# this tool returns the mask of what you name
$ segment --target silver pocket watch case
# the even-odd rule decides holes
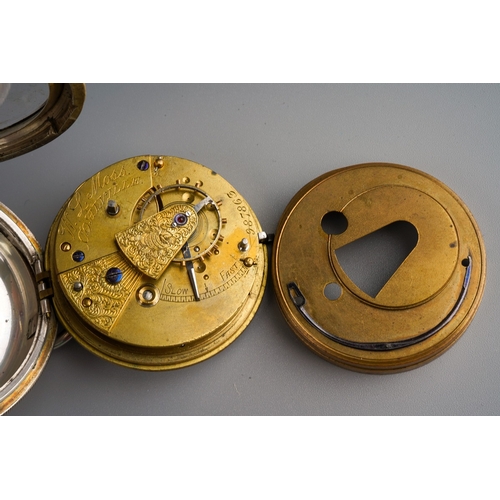
[[[0,414],[5,413],[32,387],[46,364],[56,340],[57,323],[48,299],[51,294],[47,279],[48,274],[44,272],[42,251],[33,234],[12,211],[0,203]],[[81,84],[0,84],[0,161],[8,160],[33,150],[55,139],[72,125],[80,113],[85,97],[85,86]]]

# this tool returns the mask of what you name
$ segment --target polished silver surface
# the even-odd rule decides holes
[[[38,287],[34,270],[40,266],[41,255],[32,236],[17,218],[5,207],[0,204],[0,414],[6,411],[24,395],[34,382],[41,371],[53,344],[54,338],[53,334],[55,323],[48,308],[42,306],[38,296]]]
[[[38,306],[33,278],[27,266],[17,251],[4,235],[0,234],[0,387],[9,381],[25,360],[32,344],[37,322]]]
[[[4,129],[24,120],[40,111],[45,104],[49,96],[49,86],[45,83],[0,83],[0,129]]]

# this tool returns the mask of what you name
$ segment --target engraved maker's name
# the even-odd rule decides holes
[[[123,166],[119,170],[115,169],[109,174],[104,175],[100,172],[95,175],[91,180],[90,192],[84,194],[78,189],[69,202],[66,210],[62,217],[58,232],[62,235],[67,233],[74,237],[77,237],[79,241],[87,243],[92,228],[92,224],[98,212],[103,210],[109,199],[113,199],[117,194],[131,187],[142,183],[140,176],[130,177]],[[71,218],[67,215],[72,212]],[[76,214],[76,221],[74,218]]]

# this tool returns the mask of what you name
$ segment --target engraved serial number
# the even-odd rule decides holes
[[[253,228],[253,219],[247,206],[246,206],[241,198],[239,198],[236,192],[231,190],[227,193],[227,197],[231,200],[233,204],[237,205],[237,210],[242,220],[243,225],[246,226],[246,234],[255,234],[255,230]]]

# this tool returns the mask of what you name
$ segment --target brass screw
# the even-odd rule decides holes
[[[252,258],[248,257],[244,259],[243,262],[246,267],[252,267],[254,264],[254,260]]]
[[[162,156],[160,156],[155,160],[154,165],[156,169],[160,169],[163,168],[164,164],[164,161]]]
[[[69,242],[65,242],[61,244],[61,250],[65,252],[67,252],[71,250],[71,244]]]
[[[92,304],[92,299],[91,299],[88,297],[87,297],[83,299],[82,304],[83,306],[87,308],[91,306]]]

